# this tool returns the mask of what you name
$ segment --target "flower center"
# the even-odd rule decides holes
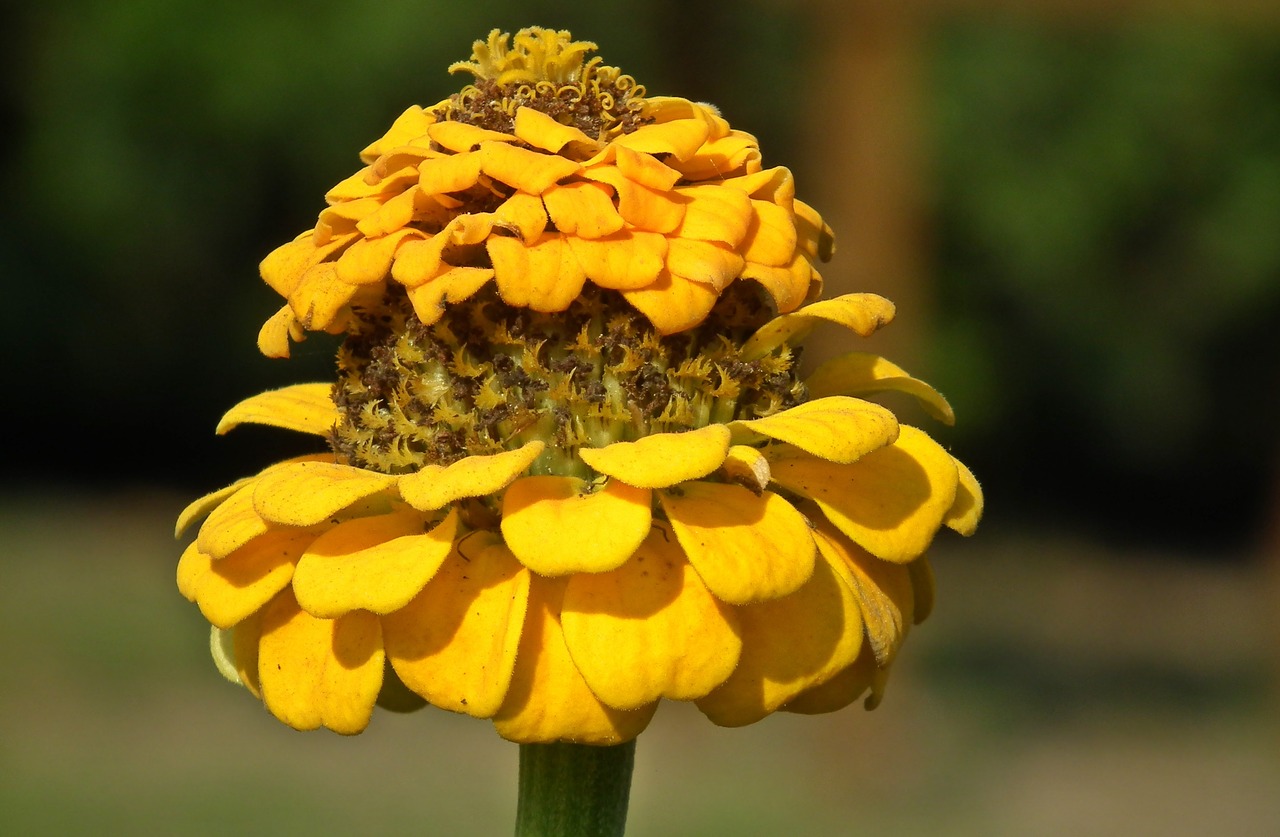
[[[592,476],[575,451],[663,432],[678,432],[739,419],[759,418],[796,405],[807,397],[797,372],[798,351],[783,345],[762,358],[744,360],[738,348],[769,317],[769,309],[746,282],[728,288],[706,320],[696,328],[664,338],[615,292],[590,288],[564,312],[545,314],[504,304],[493,291],[481,292],[463,305],[451,306],[440,322],[424,327],[402,293],[390,293],[376,312],[364,312],[339,353],[339,379],[333,394],[342,416],[331,437],[332,448],[354,465],[394,475],[415,471],[428,464],[449,464],[468,456],[496,454],[541,439],[548,447],[533,466],[533,473]]]

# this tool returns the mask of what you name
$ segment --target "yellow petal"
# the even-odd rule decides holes
[[[748,261],[773,266],[789,266],[796,254],[796,232],[792,213],[781,207],[767,201],[752,199],[752,216],[742,248],[743,257]]]
[[[339,524],[315,539],[298,561],[292,584],[299,606],[317,618],[334,618],[361,608],[377,614],[387,614],[402,608],[421,591],[448,556],[457,532],[458,514],[454,509],[441,523],[424,534],[424,518],[418,513],[396,513],[353,519]]]
[[[821,364],[805,381],[811,397],[816,398],[832,395],[860,396],[889,391],[903,392],[918,399],[921,405],[932,417],[950,425],[954,423],[954,412],[944,397],[926,383],[912,377],[898,366],[872,353],[852,352],[831,359]]]
[[[418,596],[400,610],[383,618],[386,650],[392,665],[405,685],[437,707],[482,718],[492,717],[500,708],[510,685],[528,602],[529,574],[493,534],[481,531],[457,544],[457,548]]]
[[[652,188],[632,180],[616,166],[603,165],[584,170],[582,174],[585,178],[607,184],[614,189],[618,200],[618,212],[627,223],[639,230],[666,234],[675,231],[684,218],[687,200],[670,191]]]
[[[688,559],[712,593],[721,600],[738,606],[782,597],[800,588],[814,574],[815,546],[807,520],[789,503],[781,497],[768,491],[757,494],[739,485],[703,482],[691,482],[658,494],[663,508]]]
[[[736,249],[745,238],[753,216],[750,197],[738,190],[716,185],[697,185],[677,188],[675,193],[688,201],[683,220],[674,234],[684,238],[720,242]]]
[[[539,197],[521,192],[516,192],[496,209],[493,214],[493,226],[515,231],[525,245],[529,245],[539,240],[546,228],[548,221],[548,214],[543,202]]]
[[[645,125],[630,133],[621,135],[611,143],[612,145],[650,154],[671,154],[680,160],[688,159],[695,154],[709,135],[710,129],[707,123],[699,119],[680,119],[669,122]]]
[[[724,245],[672,236],[668,240],[667,269],[674,275],[709,285],[719,292],[740,275],[745,264],[741,255]]]
[[[353,244],[338,260],[335,267],[337,278],[350,285],[364,285],[382,281],[388,276],[398,249],[409,240],[421,240],[425,234],[415,229],[396,229],[386,234],[381,233],[375,238],[367,238]]]
[[[211,629],[225,635],[220,638],[220,643],[223,647],[221,653],[226,659],[219,661],[215,655],[215,661],[224,675],[230,680],[244,686],[255,698],[262,699],[259,673],[259,649],[261,633],[261,610],[243,620],[226,633],[215,627]]]
[[[726,458],[729,446],[730,432],[725,425],[714,424],[689,432],[652,434],[633,442],[617,442],[602,448],[583,448],[578,452],[583,461],[596,471],[640,488],[663,488],[708,475],[720,467]]]
[[[831,229],[814,209],[800,200],[794,200],[793,209],[796,217],[797,237],[798,246],[809,258],[825,262],[831,259],[835,251],[834,235]]]
[[[344,508],[384,491],[396,482],[396,477],[345,465],[321,462],[296,462],[264,474],[253,488],[253,507],[262,518],[280,524],[295,526],[311,526],[325,521]]]
[[[262,260],[259,267],[261,277],[274,290],[286,298],[295,291],[306,271],[335,255],[359,237],[355,233],[331,239],[328,243],[316,241],[312,230],[301,234],[295,239],[275,249]]]
[[[768,452],[774,482],[814,500],[832,523],[860,546],[880,558],[904,564],[924,553],[955,499],[958,480],[955,460],[923,432],[902,424],[898,439],[891,445],[872,452],[850,465],[833,463],[794,451]]]
[[[430,195],[464,191],[478,182],[482,163],[482,155],[478,152],[469,152],[425,160],[418,166],[420,190],[424,193]]]
[[[563,741],[600,745],[613,745],[631,740],[643,731],[656,711],[657,703],[631,711],[618,710],[605,705],[593,694],[572,660],[565,644],[560,619],[565,582],[534,577],[530,586],[526,621],[522,632],[512,680],[504,703],[494,718],[495,728],[502,737],[520,743],[539,743]]]
[[[368,166],[336,184],[326,193],[325,198],[330,205],[369,198],[385,200],[415,185],[418,180],[417,166],[425,159],[442,155],[425,148],[404,149],[392,159],[380,158],[377,166]]]
[[[517,239],[497,236],[489,238],[486,243],[492,261],[499,292],[504,302],[516,307],[528,307],[541,312],[557,312],[565,310],[579,295],[585,282],[585,274],[572,252],[558,233],[545,233],[535,245],[526,246]]]
[[[268,531],[270,525],[253,508],[253,495],[257,484],[249,483],[239,489],[210,513],[199,531],[196,542],[199,551],[216,559],[228,555],[254,538]]]
[[[225,557],[213,562],[198,584],[195,597],[202,613],[213,625],[224,629],[232,627],[260,609],[289,584],[296,563],[306,547],[316,536],[305,530],[271,530],[256,538]]]
[[[247,483],[249,479],[241,479],[229,485],[202,496],[185,507],[178,517],[175,528],[175,538],[179,537],[195,522],[206,517],[214,509]]]
[[[750,261],[745,262],[740,278],[758,281],[772,297],[779,312],[784,313],[792,312],[803,303],[808,296],[814,283],[820,280],[807,258],[802,254],[796,254],[789,265],[777,267],[765,265]]]
[[[290,304],[300,323],[306,328],[312,330],[323,330],[334,321],[340,310],[350,302],[357,289],[337,277],[336,264],[324,263],[311,268],[304,274],[298,287],[289,297]]]
[[[791,444],[813,455],[832,462],[851,463],[872,451],[891,443],[898,436],[898,423],[892,412],[877,404],[859,399],[840,396],[832,396],[812,401],[803,402],[789,409],[761,419],[733,421],[729,426],[736,432],[745,430]]]
[[[895,309],[891,302],[877,295],[864,293],[845,295],[813,303],[799,310],[773,319],[759,329],[741,348],[743,358],[754,359],[763,356],[784,343],[793,343],[804,337],[817,322],[826,320],[845,326],[864,338],[892,320]]]
[[[805,714],[821,714],[837,711],[846,707],[872,687],[876,679],[878,671],[874,655],[864,650],[852,664],[843,669],[826,682],[805,690],[781,707],[781,711]]]
[[[579,171],[579,164],[563,157],[541,153],[499,142],[483,142],[479,153],[482,158],[481,166],[484,173],[497,180],[520,191],[539,196],[558,181]]]
[[[670,335],[694,327],[703,321],[719,299],[717,291],[711,286],[672,275],[669,271],[663,270],[653,284],[641,289],[622,289],[621,293],[628,302],[648,318],[653,326],[663,335]]]
[[[809,688],[830,679],[856,659],[861,646],[863,631],[858,606],[847,580],[847,570],[823,557],[817,561],[810,581],[787,597],[736,608],[744,646],[739,663],[730,679],[696,704],[718,726],[741,726],[758,721]]]
[[[651,154],[639,152],[624,146],[616,146],[615,159],[618,170],[628,179],[644,187],[661,192],[671,190],[681,178],[681,172],[659,161]]]
[[[197,544],[193,542],[186,547],[179,560],[176,573],[177,586],[181,594],[190,601],[195,601],[197,592],[200,584],[212,565],[213,559],[209,556],[199,551]]]
[[[290,306],[286,304],[265,322],[260,330],[257,341],[258,348],[263,355],[273,358],[288,358],[290,354],[290,341],[299,342],[305,339],[305,332],[297,321]]]
[[[869,646],[879,666],[886,666],[891,662],[902,642],[909,627],[913,622],[914,600],[913,588],[908,565],[895,564],[875,558],[824,523],[814,535],[818,548],[829,561],[843,563],[850,571],[853,592],[859,603]]]
[[[732,445],[729,449],[727,457],[721,468],[725,475],[734,482],[741,485],[758,494],[766,488],[771,480],[768,461],[759,449],[744,445]]]
[[[959,481],[955,501],[948,511],[944,521],[947,526],[967,538],[975,532],[984,509],[984,498],[980,485],[969,469],[956,459]]]
[[[548,215],[561,233],[586,239],[599,239],[623,229],[624,221],[613,203],[611,195],[605,188],[595,183],[579,181],[550,187],[542,195]]]
[[[430,511],[442,508],[449,503],[468,497],[478,497],[497,493],[526,471],[546,447],[543,442],[535,440],[527,443],[520,448],[493,455],[468,457],[446,466],[428,465],[417,472],[400,478],[399,487],[402,498],[417,510]]]
[[[475,150],[479,144],[486,141],[507,142],[515,142],[515,137],[500,132],[484,129],[475,125],[451,120],[447,120],[428,126],[427,135],[442,147],[454,152],[463,152]]]
[[[407,109],[396,119],[383,137],[366,147],[360,154],[362,160],[370,164],[388,149],[403,145],[416,138],[425,135],[428,129],[436,120],[435,115],[416,104]]]
[[[691,180],[707,180],[728,177],[745,172],[750,168],[759,168],[761,157],[758,141],[752,134],[734,130],[729,135],[707,142],[690,159],[673,161],[672,166],[678,169],[685,178]]]
[[[585,275],[598,286],[617,290],[642,288],[653,283],[663,269],[667,247],[667,238],[656,233],[634,230],[624,230],[596,240],[571,237],[566,240]]]
[[[356,228],[367,239],[375,239],[400,230],[413,219],[416,203],[423,194],[419,186],[415,185],[402,192],[386,199],[378,210],[357,222]],[[354,271],[351,277],[343,276],[344,281],[354,281]],[[349,249],[344,255],[351,253]],[[356,247],[357,242],[351,249]]]
[[[289,591],[284,591],[263,611],[259,658],[259,670],[263,698],[269,710],[281,721],[301,731],[323,726],[341,734],[358,734],[367,726],[382,682],[384,657],[379,619],[369,612],[357,611],[335,620],[317,619],[299,608]]]
[[[432,325],[441,317],[447,304],[460,302],[469,298],[482,288],[495,275],[492,268],[446,267],[444,271],[422,285],[408,289],[408,296],[420,321],[425,325]]]
[[[331,430],[339,416],[331,395],[333,386],[326,382],[294,385],[257,394],[238,403],[225,414],[217,425],[216,433],[222,435],[243,424],[259,424],[323,436]]]
[[[557,153],[569,143],[580,143],[593,148],[597,143],[578,128],[560,123],[548,114],[530,107],[517,107],[514,120],[513,132],[517,138],[527,143],[552,153]]]
[[[647,489],[636,488],[616,480],[610,480],[594,493],[586,493],[587,484],[578,478],[557,476],[535,476],[522,478],[511,484],[503,498],[501,530],[509,548],[524,565],[540,575],[555,576],[579,572],[603,572],[617,568],[630,557],[649,532],[651,520],[651,492]]]
[[[629,562],[609,573],[572,575],[566,589],[561,617],[564,639],[573,660],[594,694],[604,703],[617,709],[637,709],[663,697],[678,700],[700,699],[729,677],[737,662],[742,646],[731,609],[714,599],[667,532],[654,529]]]
[[[787,167],[774,167],[772,168],[721,180],[720,185],[737,189],[747,194],[752,198],[776,205],[790,212],[794,212],[795,185],[793,173]]]

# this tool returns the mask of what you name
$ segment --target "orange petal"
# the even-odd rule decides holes
[[[545,230],[548,222],[548,214],[541,198],[521,192],[516,192],[496,209],[493,214],[493,226],[515,231],[526,245],[537,242]]]
[[[428,136],[442,147],[454,152],[465,152],[474,150],[484,141],[515,142],[515,137],[505,133],[484,129],[472,124],[449,120],[432,124],[427,129]]]
[[[761,157],[758,140],[750,133],[734,130],[726,136],[712,140],[702,145],[695,155],[686,160],[673,160],[672,165],[688,180],[708,180],[728,177],[745,172],[751,168],[759,168]]]
[[[410,289],[408,295],[416,315],[424,325],[432,325],[441,317],[447,304],[460,302],[472,296],[494,276],[494,269],[470,267],[449,267],[437,276],[421,285]]]
[[[316,241],[312,230],[301,234],[294,240],[278,247],[262,260],[259,267],[261,278],[276,292],[286,297],[293,293],[307,270],[332,256],[355,240],[358,235],[352,234],[335,238],[324,244]]]
[[[301,731],[323,726],[342,734],[356,734],[367,726],[383,677],[384,656],[379,618],[360,610],[334,620],[318,619],[301,610],[288,591],[283,592],[263,611],[259,658],[259,670],[263,698],[268,708],[279,720]]]
[[[730,427],[735,431],[746,430],[788,443],[822,459],[846,464],[856,461],[868,453],[893,442],[898,436],[898,422],[893,413],[880,405],[859,399],[842,396],[831,396],[801,403],[794,407],[761,419],[732,421]]]
[[[813,574],[815,547],[809,526],[803,515],[781,497],[768,491],[758,494],[735,484],[692,482],[659,494],[660,502],[687,557],[712,593],[723,602],[740,605],[780,598],[800,588]]]
[[[606,704],[617,709],[638,709],[662,697],[689,701],[703,696],[730,677],[742,648],[732,610],[713,598],[666,531],[653,530],[631,559],[614,572],[572,575],[565,592],[561,617],[565,642],[576,666],[595,695]]]
[[[611,195],[606,188],[595,183],[579,181],[560,185],[553,185],[542,194],[547,213],[561,233],[585,239],[599,239],[623,229],[624,221],[614,206]]]
[[[534,578],[530,586],[526,621],[522,632],[512,680],[504,703],[494,718],[495,728],[502,737],[520,743],[539,743],[562,741],[600,745],[613,745],[631,740],[642,732],[656,711],[657,703],[631,711],[613,709],[600,701],[592,692],[574,664],[564,641],[560,618],[565,585],[563,581]]]
[[[632,442],[617,442],[600,449],[582,448],[578,454],[586,464],[598,472],[615,478],[638,488],[663,488],[708,475],[721,466],[727,456],[730,434],[727,426],[714,424],[693,431],[653,434]]]
[[[835,248],[834,236],[831,229],[814,209],[800,200],[794,200],[793,209],[796,217],[798,247],[810,258],[825,262],[830,260],[834,254]]]
[[[381,281],[387,278],[398,249],[408,240],[421,240],[425,235],[419,231],[412,229],[400,229],[377,238],[367,238],[357,242],[343,254],[336,263],[336,275],[341,281],[353,285],[366,285]]]
[[[596,240],[571,237],[566,240],[585,275],[598,286],[617,290],[642,288],[654,282],[664,266],[667,244],[666,238],[656,233],[633,230],[624,230]]]
[[[675,276],[664,270],[652,285],[639,289],[624,289],[620,292],[628,302],[645,315],[661,334],[670,335],[693,327],[702,322],[718,300],[718,294],[714,287]]]
[[[195,599],[202,613],[213,625],[224,629],[232,627],[260,609],[291,582],[295,564],[315,535],[311,532],[288,529],[267,532],[223,558],[212,562],[209,569],[198,582]]]
[[[722,242],[732,248],[737,248],[746,237],[753,215],[750,197],[738,190],[716,185],[696,185],[676,188],[675,193],[690,202],[686,205],[683,221],[675,231],[678,236],[697,240]]]
[[[670,191],[655,189],[632,180],[616,166],[603,165],[584,170],[581,175],[588,179],[607,184],[613,188],[618,197],[618,212],[626,222],[636,229],[666,234],[675,231],[684,218],[687,200]]]
[[[295,385],[254,395],[240,402],[226,412],[217,425],[216,432],[220,436],[243,424],[261,424],[316,435],[326,435],[338,420],[338,411],[331,397],[332,385],[327,382]]]
[[[427,130],[436,120],[435,115],[416,104],[407,109],[396,119],[383,137],[366,147],[359,156],[365,163],[371,163],[388,150],[407,143],[426,134]]]
[[[423,193],[430,195],[463,191],[475,185],[479,179],[483,156],[478,152],[470,152],[425,160],[419,166],[419,185]]]
[[[459,499],[496,494],[525,472],[546,447],[543,442],[535,440],[527,443],[518,449],[493,455],[468,457],[446,466],[428,465],[417,472],[400,478],[399,487],[402,498],[413,507],[425,511],[433,511]]]
[[[789,265],[781,267],[769,266],[747,261],[742,271],[741,278],[759,282],[772,297],[779,312],[788,313],[793,311],[802,304],[808,296],[814,283],[820,280],[807,258],[801,254],[797,254]]]
[[[701,119],[677,119],[670,122],[645,125],[630,133],[622,134],[610,144],[618,147],[651,154],[671,154],[680,160],[689,159],[697,152],[710,133],[710,126]]]
[[[417,185],[387,199],[377,211],[357,222],[356,227],[359,232],[368,239],[384,236],[401,229],[413,219],[416,202],[422,193]]]
[[[350,302],[356,292],[356,288],[338,278],[335,264],[329,262],[310,268],[303,276],[298,286],[289,297],[290,304],[298,320],[306,329],[323,330],[334,321],[340,310]]]
[[[382,492],[394,485],[397,477],[340,464],[320,462],[296,462],[265,473],[253,488],[253,507],[262,518],[280,524],[295,526],[311,526],[325,521],[344,508]]]
[[[618,170],[628,179],[649,189],[663,192],[671,190],[681,178],[681,172],[659,161],[651,154],[639,152],[624,146],[617,146],[615,159]]]
[[[579,171],[579,164],[563,157],[541,153],[499,142],[485,142],[481,144],[482,169],[485,174],[520,191],[539,196],[558,181]]]
[[[752,199],[752,216],[742,247],[743,256],[748,261],[771,266],[785,266],[790,264],[796,255],[796,232],[792,213],[781,207],[767,201]]]
[[[530,107],[517,107],[514,119],[513,132],[517,138],[529,144],[555,154],[570,143],[580,143],[593,148],[597,143],[578,128],[560,123],[548,114]]]
[[[273,358],[288,358],[290,354],[290,341],[299,342],[305,339],[305,332],[297,321],[290,306],[286,304],[264,323],[258,335],[257,346],[263,355]]]
[[[422,590],[448,556],[457,533],[458,517],[455,509],[438,525],[424,534],[424,517],[416,513],[397,513],[357,518],[338,524],[311,543],[299,560],[292,584],[299,606],[317,618],[334,618],[361,608],[377,614],[387,614],[402,608]]]
[[[955,460],[923,432],[903,424],[895,443],[872,452],[850,465],[833,463],[796,451],[767,451],[774,482],[814,500],[832,523],[860,546],[880,558],[904,564],[925,552],[955,499],[959,480]]]
[[[672,236],[668,238],[667,269],[674,275],[709,285],[719,293],[741,274],[744,264],[742,256],[726,246],[710,242]]]
[[[585,274],[570,249],[558,233],[545,233],[538,243],[527,247],[516,239],[496,236],[488,239],[487,246],[493,265],[499,292],[504,302],[516,307],[528,307],[541,312],[557,312],[565,310],[579,295],[585,282]]]
[[[599,490],[588,494],[584,480],[565,476],[535,476],[520,479],[510,485],[503,498],[501,530],[507,544],[522,564],[540,575],[556,576],[579,572],[603,572],[617,568],[630,557],[649,532],[651,520],[651,492],[611,479]]]
[[[404,608],[383,618],[386,650],[393,667],[405,685],[437,707],[482,718],[492,717],[500,709],[510,684],[525,617],[530,576],[495,536],[483,530],[461,541],[421,593]]]
[[[822,557],[817,561],[810,581],[789,596],[735,609],[741,624],[744,651],[731,678],[696,704],[716,725],[740,726],[760,720],[807,689],[827,681],[856,660],[864,634],[859,609],[847,579],[848,570]]]

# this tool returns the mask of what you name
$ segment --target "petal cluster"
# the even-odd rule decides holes
[[[982,493],[969,471],[929,437],[862,396],[887,389],[908,392],[937,414],[950,414],[944,399],[925,384],[876,356],[854,353],[823,364],[811,380],[824,394],[766,418],[732,421],[578,451],[591,478],[529,473],[544,442],[393,476],[355,467],[330,454],[288,460],[194,502],[179,519],[179,529],[204,521],[178,564],[178,585],[214,626],[213,650],[223,672],[255,693],[278,718],[296,728],[360,732],[377,704],[408,709],[425,703],[491,720],[501,735],[521,743],[566,740],[603,744],[628,740],[644,729],[661,699],[692,701],[716,724],[750,724],[777,710],[825,713],[867,694],[874,705],[908,627],[927,616],[934,588],[925,550],[943,525],[969,535],[981,516]],[[255,396],[231,409],[219,430],[250,421],[323,435],[339,415],[323,385],[307,384]],[[850,326],[887,321],[893,311],[878,297],[855,295],[819,303],[770,322],[753,341],[788,341],[820,319]]]
[[[308,330],[344,331],[354,310],[377,305],[389,286],[403,287],[423,324],[436,323],[445,305],[462,302],[492,281],[506,304],[547,312],[563,311],[589,283],[618,291],[664,335],[701,323],[727,285],[740,279],[759,282],[780,312],[793,311],[814,295],[821,279],[812,265],[831,256],[832,238],[818,213],[797,198],[789,169],[763,167],[756,138],[732,127],[710,106],[672,97],[643,97],[642,89],[593,62],[582,65],[583,44],[520,33],[518,55],[493,38],[464,69],[493,78],[431,108],[408,108],[382,137],[362,152],[363,168],[331,189],[316,225],[271,253],[261,264],[262,278],[288,302],[262,326],[258,345],[268,356],[283,357]],[[565,98],[601,100],[613,110],[586,119],[564,109]],[[533,80],[530,66],[557,78]],[[539,98],[537,85],[549,85],[555,95]]]

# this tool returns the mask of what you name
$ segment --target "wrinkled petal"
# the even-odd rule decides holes
[[[208,571],[203,574],[196,584],[195,599],[203,615],[218,628],[230,628],[261,608],[290,583],[295,565],[307,546],[315,537],[314,533],[303,530],[271,530],[221,559],[211,561]]]
[[[817,561],[810,581],[789,596],[737,608],[744,649],[736,669],[727,681],[696,704],[718,726],[740,726],[756,722],[811,687],[830,679],[840,670],[854,662],[861,647],[863,631],[859,609],[847,577],[847,569],[822,557]]]
[[[338,413],[331,395],[333,387],[326,382],[294,385],[257,394],[238,403],[225,414],[217,425],[216,433],[222,435],[242,424],[260,424],[321,436],[329,432],[338,419]]]
[[[580,294],[586,278],[581,267],[562,237],[557,233],[545,233],[535,245],[526,246],[517,239],[494,236],[486,241],[500,295],[509,306],[528,307],[541,312],[557,312],[565,310]]]
[[[898,436],[898,422],[891,411],[871,402],[840,396],[833,396],[803,403],[762,419],[733,421],[730,426],[735,431],[743,429],[791,444],[813,455],[833,462],[850,463],[873,451],[893,442]]]
[[[438,707],[482,718],[492,717],[501,707],[512,678],[529,596],[530,575],[492,533],[480,532],[461,541],[424,589],[405,607],[383,618],[386,652],[396,673],[407,687]]]
[[[954,458],[920,430],[902,424],[898,439],[891,445],[872,452],[850,465],[834,463],[792,451],[767,451],[774,481],[815,501],[825,516],[853,541],[881,559],[902,563],[915,559],[927,549],[956,496],[958,476]]]
[[[643,288],[653,283],[658,277],[664,266],[667,249],[667,239],[660,234],[636,230],[626,230],[595,240],[572,238],[566,239],[586,277],[600,287],[618,290]]]
[[[705,476],[715,471],[724,462],[729,448],[730,432],[726,426],[714,424],[689,432],[652,434],[632,442],[617,442],[602,448],[581,448],[578,455],[586,464],[598,472],[639,488],[663,488]]]
[[[579,164],[563,157],[541,153],[498,142],[486,142],[481,144],[482,171],[491,177],[523,192],[539,196],[557,182],[577,172],[580,168]]]
[[[611,143],[618,147],[655,155],[662,154],[671,154],[680,160],[690,159],[703,144],[710,132],[710,126],[700,119],[682,119],[669,122],[644,125],[632,132],[620,136]]]
[[[510,485],[503,497],[501,530],[509,548],[524,565],[540,575],[556,576],[579,572],[604,572],[617,568],[632,555],[648,533],[651,521],[651,494],[649,490],[634,487],[618,480],[610,480],[599,490],[586,492],[587,483],[577,478],[557,476],[537,476],[520,479]]]
[[[750,197],[738,190],[717,185],[697,185],[676,188],[675,193],[689,201],[685,208],[684,218],[674,233],[683,238],[720,242],[736,249],[746,237],[753,215]]]
[[[775,266],[789,265],[795,256],[796,244],[796,234],[792,213],[772,202],[752,199],[752,216],[742,248],[742,254],[746,260],[764,265]]]
[[[771,476],[767,458],[759,449],[745,445],[732,445],[721,468],[725,475],[731,480],[758,494],[766,488],[771,480]]]
[[[545,230],[549,219],[543,200],[536,196],[520,192],[516,192],[495,210],[493,216],[493,226],[511,230],[517,233],[524,244],[529,245],[538,241]]]
[[[618,200],[618,212],[627,223],[638,230],[661,233],[671,233],[679,227],[684,218],[688,200],[670,191],[652,188],[632,180],[616,166],[603,165],[584,170],[582,174],[585,178],[607,184],[614,189]]]
[[[311,526],[323,522],[350,505],[378,494],[395,484],[397,477],[345,465],[320,462],[296,462],[265,473],[253,487],[253,507],[262,518],[280,524],[295,526]]]
[[[625,222],[614,206],[611,195],[605,188],[594,183],[582,181],[550,186],[542,195],[548,215],[561,233],[587,239],[599,239],[621,230]]]
[[[423,325],[431,325],[437,322],[443,314],[447,304],[460,302],[470,298],[494,277],[494,269],[469,267],[448,267],[442,273],[421,285],[408,289],[408,296],[416,314]]]
[[[597,142],[578,128],[560,123],[548,114],[530,107],[517,107],[514,120],[513,130],[514,136],[529,144],[555,154],[570,143],[580,143],[586,146],[594,147]]]
[[[417,472],[400,478],[399,488],[402,498],[413,507],[425,511],[433,511],[459,499],[496,494],[527,470],[545,448],[544,442],[534,440],[517,449],[493,455],[468,457],[446,466],[428,465]]]
[[[343,282],[352,285],[371,284],[385,280],[389,274],[398,249],[408,240],[423,240],[424,234],[414,229],[396,229],[387,233],[379,233],[377,238],[367,238],[357,242],[343,254],[336,264],[336,277]]]
[[[371,242],[394,232],[408,232],[401,229],[413,219],[417,202],[422,194],[419,186],[415,186],[387,199],[377,211],[357,222],[356,228],[366,239],[355,243],[342,255],[343,261],[351,256],[353,251],[370,248]],[[340,269],[339,275],[343,280],[355,284],[361,284],[375,280],[367,277],[375,271],[368,263],[375,265],[381,261],[381,257],[364,255],[364,263],[359,267],[353,265],[345,275]]]
[[[477,152],[457,154],[425,160],[418,167],[420,189],[427,194],[438,194],[463,191],[475,185],[479,180],[483,156]]]
[[[945,525],[964,536],[971,536],[975,531],[983,513],[984,499],[979,483],[968,468],[958,460],[955,460],[959,480],[955,499],[944,520]]]
[[[659,493],[660,502],[687,557],[712,593],[722,601],[740,605],[780,598],[800,588],[814,574],[815,546],[807,521],[789,502],[768,491],[757,494],[739,485],[703,482],[692,482]]]
[[[656,711],[657,703],[631,711],[614,709],[601,702],[590,689],[572,660],[565,643],[560,620],[565,581],[534,578],[530,586],[528,608],[511,683],[504,703],[494,719],[495,728],[502,737],[520,743],[567,741],[586,744],[611,745],[631,740],[642,732]]]
[[[890,391],[903,392],[916,398],[929,415],[949,425],[954,423],[954,412],[944,397],[928,384],[912,377],[899,367],[885,359],[870,353],[852,352],[825,361],[805,380],[811,399],[834,395],[861,396]]]
[[[286,303],[264,323],[259,332],[257,343],[259,350],[264,356],[272,358],[288,358],[290,354],[290,341],[300,342],[306,338],[305,331],[297,320],[290,305]]]
[[[565,591],[561,618],[564,639],[574,663],[593,692],[603,703],[618,709],[638,709],[662,697],[687,701],[704,696],[730,676],[742,647],[732,610],[714,599],[666,531],[654,529],[630,560],[616,570],[606,573],[573,575]]]
[[[753,280],[761,284],[773,299],[780,313],[788,313],[793,311],[803,303],[815,282],[820,280],[807,258],[798,253],[787,266],[775,267],[747,261],[744,265],[740,278]]]
[[[619,171],[629,180],[649,189],[664,192],[672,189],[681,178],[681,172],[657,160],[653,155],[641,152],[619,145],[615,151],[615,163]]]
[[[371,163],[388,150],[407,143],[426,134],[429,127],[437,121],[434,114],[414,104],[404,111],[381,138],[361,151],[360,156],[363,162]]]
[[[813,303],[799,310],[775,318],[764,325],[743,345],[741,351],[743,358],[752,359],[762,357],[784,343],[794,343],[805,337],[816,323],[824,320],[843,325],[864,338],[892,320],[895,309],[891,302],[877,295],[863,293],[846,295]]]
[[[853,592],[859,603],[869,646],[879,666],[886,666],[892,660],[905,637],[908,627],[913,623],[914,597],[908,565],[894,564],[876,558],[849,541],[837,532],[823,529],[830,524],[825,524],[814,536],[818,548],[830,562],[842,562],[850,571]]]
[[[683,238],[673,237],[668,240],[666,267],[674,275],[709,285],[719,293],[741,274],[744,264],[742,256],[726,246],[714,243]]]
[[[357,611],[335,620],[316,619],[301,609],[286,589],[263,612],[259,659],[262,696],[268,708],[279,720],[301,731],[323,726],[341,734],[355,734],[366,728],[382,683],[384,659],[379,619],[369,612]]]
[[[299,606],[317,618],[334,618],[361,608],[377,614],[387,614],[402,608],[421,591],[449,555],[458,527],[458,514],[454,509],[440,524],[425,532],[423,515],[415,513],[396,513],[357,518],[338,524],[313,541],[298,562],[292,584]]]
[[[733,130],[729,135],[712,140],[701,146],[696,154],[686,160],[676,160],[671,163],[689,180],[706,180],[727,177],[751,168],[758,168],[761,158],[757,139],[749,133]]]
[[[668,335],[692,328],[703,321],[719,299],[718,292],[710,286],[675,276],[664,269],[653,284],[641,289],[624,289],[620,292],[628,302],[648,318],[650,322],[661,334]]]
[[[453,120],[447,120],[428,126],[427,135],[442,147],[456,153],[475,150],[483,142],[489,141],[502,142],[512,142],[516,139],[508,134],[482,128],[478,126]]]
[[[337,277],[336,266],[332,263],[325,263],[309,269],[303,276],[299,285],[289,297],[290,304],[299,322],[309,330],[322,330],[335,320],[340,310],[350,302],[356,292],[356,288]]]

